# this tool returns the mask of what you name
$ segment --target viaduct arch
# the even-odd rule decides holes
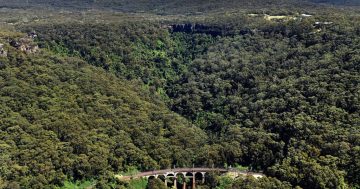
[[[177,179],[180,174],[183,180],[182,187],[184,189],[186,189],[186,184],[187,184],[186,180],[191,180],[192,186],[193,189],[197,188],[196,187],[196,175],[201,175],[201,183],[205,183],[205,174],[208,173],[213,172],[217,172],[222,174],[225,173],[229,173],[229,172],[238,176],[246,176],[251,175],[257,178],[265,176],[261,173],[257,173],[245,171],[239,171],[234,169],[214,168],[178,168],[174,169],[170,169],[158,170],[142,172],[131,176],[124,176],[118,179],[127,180],[141,178],[145,178],[149,179],[154,178],[164,178],[164,182],[166,186],[168,185],[167,180],[168,179],[173,179],[174,183],[174,184],[173,188],[177,188]]]

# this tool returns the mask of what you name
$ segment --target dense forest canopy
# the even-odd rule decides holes
[[[30,9],[12,9],[8,7],[28,6],[19,1],[4,2],[0,14],[0,96],[0,188],[48,188],[65,187],[72,182],[92,182],[95,188],[132,188],[131,183],[117,181],[114,176],[135,170],[142,171],[174,167],[241,165],[255,171],[261,171],[267,176],[261,179],[247,178],[233,179],[211,175],[201,188],[360,188],[360,68],[359,64],[360,24],[358,11],[354,8],[342,10],[324,5],[312,6],[294,1],[208,1],[109,1],[61,1],[63,7],[96,9],[109,6],[121,12],[111,12],[103,10],[77,11],[70,9],[60,11],[35,7],[46,5],[57,7],[60,1],[29,0],[34,7]],[[148,188],[164,188],[161,180],[153,180],[148,183]],[[120,11],[140,11],[150,3],[154,6],[149,12],[125,13]],[[178,14],[188,12],[195,13],[186,16]]]
[[[312,2],[319,3],[324,3],[336,5],[346,5],[355,6],[353,5],[359,6],[360,4],[360,2],[357,0],[312,0]]]
[[[311,7],[316,6],[316,3],[329,3],[339,5],[344,4],[342,0],[281,0],[276,1],[272,0],[224,0],[220,1],[214,0],[179,0],[175,1],[169,0],[14,0],[10,1],[4,0],[0,0],[1,5],[4,7],[16,7],[20,8],[37,7],[45,7],[59,9],[57,8],[68,9],[78,9],[82,10],[87,9],[109,9],[126,12],[150,12],[158,14],[199,14],[205,12],[211,12],[244,9],[255,9],[272,8],[276,9],[282,7],[292,8],[301,6],[304,7]],[[349,0],[345,1],[345,5],[353,5],[356,0]]]

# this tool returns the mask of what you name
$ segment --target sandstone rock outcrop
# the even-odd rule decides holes
[[[227,28],[224,26],[205,25],[203,24],[194,24],[189,23],[185,24],[174,24],[169,26],[170,30],[173,32],[195,33],[202,33],[214,36],[222,36],[239,34],[242,35],[249,34],[253,34],[255,33],[251,30],[247,28],[235,31],[231,30],[231,28]]]
[[[15,39],[11,40],[10,43],[11,46],[14,47],[19,50],[28,54],[32,54],[38,52],[39,50],[39,49],[38,45],[33,42],[33,37],[29,36],[25,37],[24,37],[17,40]]]
[[[4,44],[1,44],[0,42],[0,57],[7,57],[7,52],[4,48]]]

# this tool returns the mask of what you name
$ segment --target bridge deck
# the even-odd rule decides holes
[[[224,173],[229,171],[228,169],[218,168],[177,168],[173,169],[170,169],[158,170],[143,172],[137,174],[132,177],[139,177],[155,175],[164,174],[171,172],[177,172],[175,173],[184,172],[211,172],[215,171],[216,172],[220,172]]]
[[[236,176],[237,175],[241,175],[248,176],[250,175],[256,177],[254,178],[259,178],[265,176],[264,174],[260,173],[245,171],[241,171],[234,169],[214,168],[176,168],[174,169],[170,169],[158,170],[142,172],[131,176],[124,176],[118,175],[117,178],[124,180],[128,180],[136,178],[147,177],[145,176],[164,175],[170,173],[192,173],[197,172],[195,173],[202,172],[207,172],[207,173],[211,172],[230,173],[231,173]]]

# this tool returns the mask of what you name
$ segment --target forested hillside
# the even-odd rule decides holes
[[[158,14],[198,14],[210,12],[238,10],[240,9],[245,10],[271,9],[277,10],[282,9],[293,9],[310,7],[313,8],[321,4],[353,6],[358,6],[360,3],[358,0],[280,0],[276,1],[272,0],[224,0],[220,1],[212,0],[179,0],[175,1],[165,0],[100,0],[14,0],[10,1],[4,0],[0,0],[0,4],[2,7],[23,8],[35,7],[40,8],[40,7],[53,8],[57,9],[58,8],[72,10],[100,9],[121,11],[126,12],[150,12]]]
[[[314,8],[317,4],[321,4],[353,6],[360,5],[358,0],[280,0],[276,1],[272,0],[221,0],[223,1],[210,0],[206,1],[202,0],[179,0],[175,1],[165,0],[100,0],[14,0],[10,1],[4,0],[0,0],[1,7],[20,8],[24,8],[35,7],[39,8],[43,7],[50,8],[58,8],[72,10],[102,9],[109,10],[109,9],[118,11],[129,12],[150,12],[158,14],[199,14],[207,12],[225,11],[243,9],[241,10],[247,9],[254,10],[268,8],[275,10],[284,8],[289,9],[296,9],[302,7]]]
[[[39,54],[27,55],[9,47],[8,57],[0,60],[1,111],[0,158],[0,187],[17,188],[43,188],[61,184],[67,179],[82,179],[98,177],[110,178],[111,172],[119,172],[133,166],[143,169],[170,167],[175,160],[179,164],[190,164],[195,152],[206,143],[206,136],[202,130],[193,126],[187,121],[176,114],[169,111],[160,100],[141,88],[141,82],[131,82],[119,79],[98,68],[93,68],[80,59],[74,58],[60,57],[44,51]]]
[[[181,5],[189,1],[177,1],[171,2],[151,1],[155,7],[160,3],[165,11],[174,10],[170,15],[159,15],[152,12],[133,14],[96,11],[80,12],[59,12],[50,10],[40,13],[23,11],[15,18],[6,17],[7,11],[0,12],[2,23],[11,29],[0,33],[0,101],[0,188],[53,188],[60,187],[69,182],[93,181],[93,188],[131,188],[131,183],[117,181],[114,175],[135,170],[146,171],[163,168],[200,166],[215,167],[243,165],[254,171],[261,171],[267,176],[261,179],[247,178],[232,179],[211,174],[202,188],[269,188],[340,189],[360,187],[360,70],[359,63],[360,25],[358,11],[351,9],[340,10],[333,7],[313,8],[293,7],[291,3],[278,9],[246,9],[247,5],[234,1],[213,3],[213,9],[198,1],[191,1],[189,11],[200,9],[207,11],[186,16],[176,14],[188,9]],[[134,7],[125,9],[138,11],[149,2],[101,1],[87,1],[84,6],[79,1],[70,7],[101,5]],[[38,45],[40,49],[34,53],[25,48],[21,50],[22,37],[27,35],[33,45]],[[164,187],[163,182],[150,181],[148,188]],[[49,1],[28,1],[38,6]],[[268,1],[271,6],[284,3],[280,1]],[[26,19],[21,16],[30,14],[33,19]],[[11,16],[16,15],[16,11],[9,11]],[[255,7],[261,4],[253,1]]]
[[[323,3],[337,5],[355,6],[353,5],[358,6],[360,5],[360,2],[357,0],[312,0],[312,2],[319,3]]]
[[[288,7],[292,7],[292,5],[302,5],[300,6],[314,5],[307,1],[297,0],[280,0],[276,1],[272,0],[224,0],[220,1],[212,0],[181,0],[179,1],[163,0],[93,0],[18,0],[6,1],[8,0],[0,0],[0,3],[5,7],[46,7],[50,8],[75,9],[83,10],[90,9],[109,9],[127,12],[150,12],[160,14],[197,14],[205,12],[209,12],[229,10],[233,10],[237,8],[257,9],[266,7],[271,8]]]

